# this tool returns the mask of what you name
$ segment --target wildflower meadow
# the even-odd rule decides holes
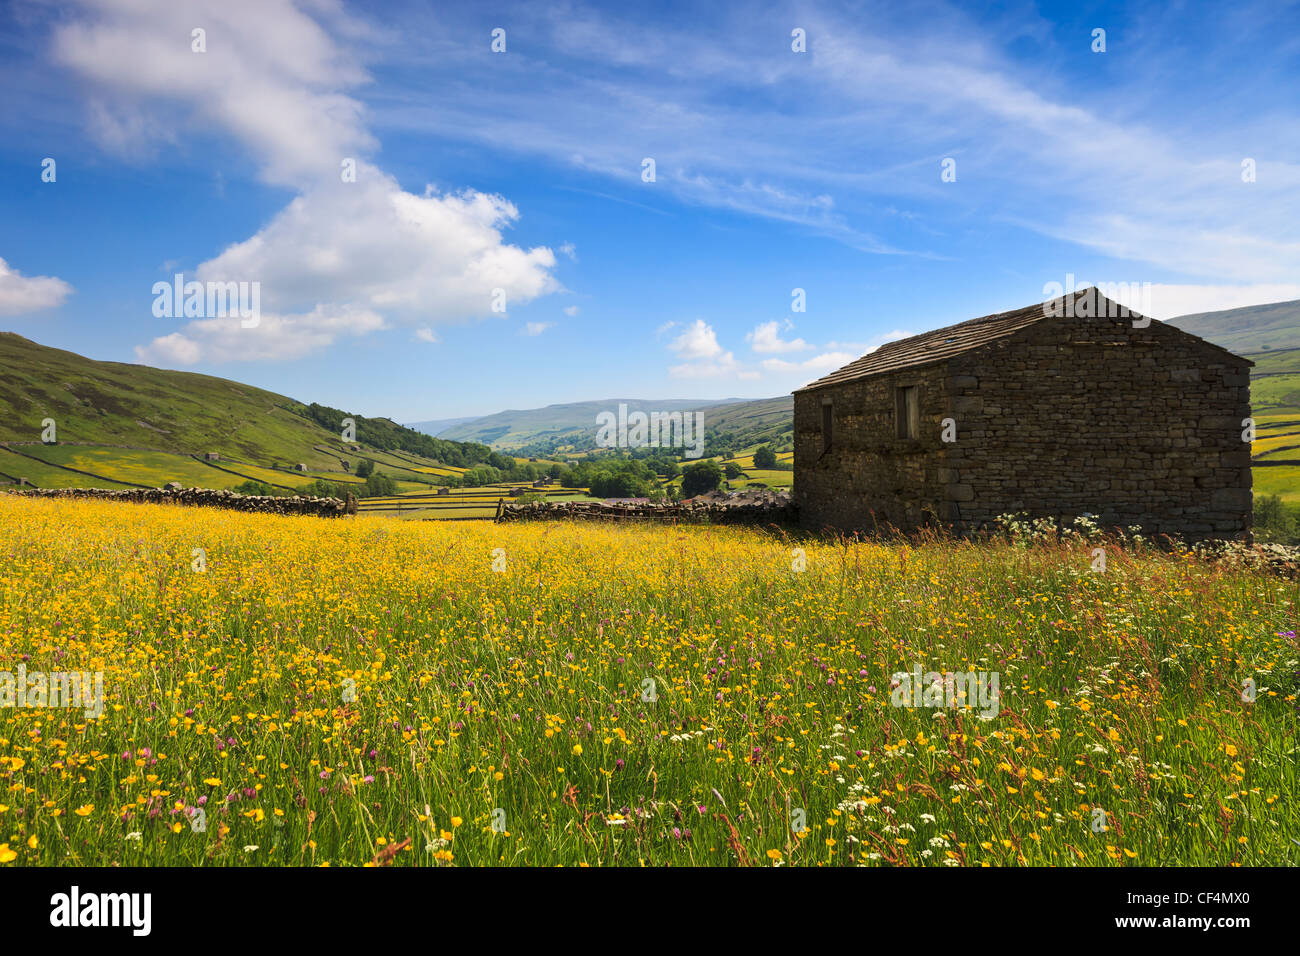
[[[1160,552],[1139,541],[1015,535],[991,542],[843,542],[755,529],[645,525],[451,523],[263,516],[216,510],[0,498],[0,668],[8,675],[0,717],[0,865],[460,866],[465,865],[1034,866],[1246,866],[1300,864],[1300,825],[1287,808],[1297,786],[1297,582]],[[33,674],[102,676],[102,712],[35,690]],[[996,699],[970,700],[941,675],[996,675]]]

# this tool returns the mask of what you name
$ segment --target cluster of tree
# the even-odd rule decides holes
[[[269,496],[300,496],[345,499],[349,493],[358,498],[390,496],[396,493],[395,483],[389,475],[377,472],[368,475],[364,484],[333,482],[319,478],[307,485],[294,489],[279,488],[258,480],[247,480],[231,489],[239,494]]]
[[[704,456],[726,458],[734,456],[734,449],[748,447],[762,441],[778,452],[788,452],[793,450],[793,431],[790,425],[734,429],[722,431],[706,428]]]
[[[592,497],[651,497],[653,492],[662,490],[656,473],[645,460],[628,457],[601,456],[596,458],[580,460],[574,467],[561,470],[560,483],[570,487],[587,487]]]
[[[1254,508],[1254,531],[1256,539],[1261,542],[1293,545],[1300,544],[1300,506],[1289,506],[1277,495],[1255,497]]]
[[[755,451],[753,457],[754,465],[755,469],[773,470],[779,467],[776,451],[771,444],[758,447]]]
[[[527,444],[514,449],[517,454],[524,457],[553,458],[573,453],[593,450],[597,448],[594,429],[586,431],[571,431],[538,437]]]
[[[688,498],[718,489],[720,485],[724,474],[723,469],[716,461],[706,460],[688,466],[683,470],[680,493],[682,498]]]
[[[300,414],[336,435],[342,435],[344,418],[352,418],[355,423],[356,442],[387,451],[399,450],[457,467],[468,467],[481,462],[502,468],[509,461],[485,445],[439,439],[400,425],[386,418],[369,418],[315,403],[297,408]]]

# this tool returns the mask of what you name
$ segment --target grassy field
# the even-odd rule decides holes
[[[1300,824],[1290,804],[1298,790],[1296,584],[1108,544],[1107,571],[1091,574],[1091,544],[854,544],[786,540],[743,529],[322,520],[155,506],[0,498],[0,656],[11,670],[104,672],[105,713],[95,720],[72,708],[0,707],[0,865],[461,865],[465,864],[786,865],[1244,865],[1300,863]],[[894,706],[890,676],[912,669],[1000,674],[994,711]],[[1244,680],[1254,680],[1259,696],[1243,701]],[[194,571],[194,548],[206,552],[205,571]]]

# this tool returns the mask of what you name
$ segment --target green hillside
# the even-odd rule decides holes
[[[784,395],[773,398],[716,405],[700,409],[704,416],[707,447],[711,453],[715,450],[738,450],[769,443],[779,451],[793,451],[793,395]]]
[[[54,418],[59,442],[111,444],[189,454],[213,451],[229,457],[337,468],[337,463],[314,447],[338,440],[304,415],[302,405],[290,398],[240,383],[201,374],[162,370],[140,365],[95,361],[67,351],[46,347],[12,333],[0,332],[0,441],[40,442],[43,418]]]
[[[351,489],[365,484],[353,471],[365,462],[394,482],[396,491],[427,490],[432,483],[482,463],[505,469],[512,463],[483,445],[445,441],[404,427],[384,418],[371,418],[316,404],[305,404],[279,394],[213,376],[89,359],[71,352],[46,347],[12,333],[0,332],[0,485],[27,484],[39,487],[156,487],[170,481],[198,487],[233,488],[251,480],[287,492],[314,485],[318,479]],[[347,416],[355,420],[355,442],[344,443],[342,423]],[[43,443],[43,421],[54,420],[56,443]]]
[[[463,467],[490,459],[490,448],[437,439],[382,418],[369,418],[314,403],[307,405],[285,396],[221,378],[194,373],[162,370],[140,365],[99,361],[38,344],[13,333],[0,332],[0,442],[41,442],[43,419],[54,419],[59,443],[113,445],[191,455],[215,451],[224,458],[270,463],[305,464],[309,470],[339,471],[341,457],[349,453],[342,440],[343,419],[354,418],[356,444],[382,450],[399,450]]]
[[[1247,354],[1300,347],[1300,300],[1290,301],[1203,313],[1188,314],[1167,320],[1170,324],[1237,353]]]

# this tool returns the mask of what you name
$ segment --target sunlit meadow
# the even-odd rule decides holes
[[[98,720],[77,709],[0,708],[0,865],[930,865],[1246,865],[1300,863],[1300,826],[1289,807],[1297,785],[1297,583],[1109,543],[1105,572],[1091,571],[1090,544],[841,544],[746,529],[291,518],[173,507],[0,498],[0,670],[103,672],[106,702]],[[1001,710],[990,720],[974,710],[894,707],[890,676],[918,665],[925,671],[998,671]]]

